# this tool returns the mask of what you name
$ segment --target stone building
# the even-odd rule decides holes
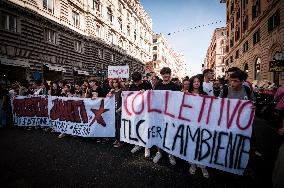
[[[9,81],[20,80],[31,80],[36,78],[40,74],[44,79],[52,81],[60,79],[66,79],[72,82],[77,77],[84,78],[87,76],[93,76],[99,70],[107,70],[107,65],[129,65],[131,71],[144,71],[145,62],[151,58],[152,27],[151,19],[137,0],[4,0],[0,2],[0,71],[1,78]]]
[[[220,78],[225,76],[225,66],[224,59],[226,47],[226,28],[224,27],[222,28],[217,28],[215,29],[212,37],[211,42],[208,48],[205,60],[204,69],[210,69],[214,70],[215,78]]]
[[[284,0],[226,0],[227,37],[228,41],[227,42],[225,61],[226,69],[233,66],[237,66],[248,73],[248,78],[250,81],[259,80],[270,80],[277,84],[284,84],[284,72],[269,72],[269,65],[271,61],[280,60],[283,65],[284,51]]]
[[[152,51],[153,55],[152,60],[150,63],[152,68],[152,71],[159,75],[161,68],[166,67],[170,67],[172,71],[172,77],[177,77],[181,79],[186,76],[186,67],[185,58],[183,54],[177,52],[171,48],[165,37],[161,34],[154,34],[153,37]]]

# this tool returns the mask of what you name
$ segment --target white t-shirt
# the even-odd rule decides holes
[[[203,82],[203,91],[205,92],[210,96],[214,96],[213,89],[213,83],[211,82]]]

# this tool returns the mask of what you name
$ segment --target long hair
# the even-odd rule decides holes
[[[121,84],[120,80],[115,78],[116,79],[112,79],[112,86],[111,84],[113,90],[114,88],[113,84],[115,80],[116,83],[118,83],[118,88],[120,89],[121,88]]]
[[[186,78],[182,80],[182,91],[184,88],[184,82],[188,81],[189,82],[189,86],[188,87],[190,86],[190,81],[191,83],[190,79]],[[189,93],[189,88],[188,91]]]
[[[189,92],[192,93],[193,91],[193,84],[195,79],[198,79],[200,83],[200,85],[198,89],[199,90],[199,94],[204,94],[202,80],[201,81],[200,76],[196,75],[190,78]]]
[[[60,90],[59,85],[55,82],[51,82],[50,85],[50,90],[51,96],[59,96],[61,91]],[[57,88],[55,89],[53,88],[53,84],[56,84]]]

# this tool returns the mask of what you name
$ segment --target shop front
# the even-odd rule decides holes
[[[63,78],[63,73],[67,72],[66,71],[66,69],[61,66],[58,66],[47,63],[44,63],[43,65],[42,63],[43,80],[45,80],[49,82],[53,82],[55,81],[62,80]]]
[[[283,79],[284,69],[284,53],[280,52],[276,52],[273,57],[272,61],[269,62],[269,71],[272,72],[273,76],[272,79],[273,77],[273,82],[277,85],[279,85],[281,83],[281,79]]]
[[[88,79],[89,75],[90,75],[89,72],[83,70],[79,70],[81,69],[79,68],[74,67],[73,69],[73,73],[74,83],[83,83],[84,81],[84,80]]]
[[[11,59],[4,56],[3,56],[1,57],[0,58],[0,79],[1,84],[3,84],[7,86],[11,84],[16,81],[25,82],[28,80],[28,70],[30,66],[28,60],[24,59],[18,59],[20,58],[15,59]]]

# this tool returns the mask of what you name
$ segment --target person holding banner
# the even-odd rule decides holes
[[[75,83],[74,86],[74,97],[78,97],[81,98],[82,96],[82,92],[81,87],[79,83]]]
[[[98,82],[99,81],[93,80],[92,79],[89,83],[91,88],[90,89],[88,95],[88,97],[94,99],[98,97],[104,97],[104,92],[102,88],[100,86]]]
[[[122,100],[121,93],[122,95],[121,85],[118,79],[113,79],[112,82],[112,88],[109,96],[114,95],[115,97],[115,124],[116,132],[115,137],[116,139],[114,143],[113,142],[114,147],[116,147],[118,148],[122,146],[122,143],[120,141],[120,135],[121,119],[121,115],[122,107],[121,109],[122,104]]]
[[[56,82],[52,82],[54,83],[51,83],[51,86],[49,91],[49,95],[54,96],[59,96],[61,91],[60,90],[60,89],[57,83]]]
[[[159,81],[160,80],[158,76],[154,75],[151,77],[151,84],[153,89],[155,89],[156,86]]]
[[[132,79],[133,83],[131,86],[130,84],[129,91],[143,91],[148,90],[153,88],[148,87],[150,86],[148,85],[143,82],[142,81],[142,74],[139,72],[134,72],[132,75]],[[131,153],[135,153],[139,150],[143,148],[142,147],[138,145],[136,145],[131,151]],[[149,148],[145,148],[145,158],[149,158],[150,156],[150,150]]]
[[[62,92],[60,95],[62,97],[73,97],[73,94],[71,92],[71,86],[69,84],[65,84],[63,87]],[[64,133],[60,133],[58,137],[59,138],[61,139],[62,138],[66,136],[66,134]],[[73,137],[75,137],[74,135]]]
[[[203,88],[202,83],[199,76],[193,76],[191,79],[189,86],[189,93],[191,93],[199,95],[207,95],[207,93],[203,91]],[[209,178],[209,174],[205,166],[201,165],[197,165],[189,162],[190,166],[189,171],[191,175],[194,175],[196,171],[196,169],[198,166],[201,170],[204,178]]]
[[[0,86],[0,127],[5,127],[7,124],[7,117],[8,101],[8,91],[2,87],[1,83]]]
[[[60,96],[63,97],[73,97],[72,93],[71,92],[71,86],[68,84],[66,84],[63,88],[61,93]]]
[[[243,71],[239,70],[230,74],[229,87],[224,87],[220,94],[220,97],[223,98],[235,99],[246,100],[254,100],[254,96],[253,93],[250,88],[242,84],[244,83],[246,78],[246,74]]]
[[[187,93],[189,93],[189,90],[190,80],[186,78],[182,81],[182,90],[180,91]]]
[[[281,123],[280,121],[281,126],[278,130],[278,134],[282,136],[283,137],[282,142],[282,143],[279,149],[278,154],[273,172],[272,179],[273,184],[273,188],[282,188],[284,187],[284,183],[283,179],[284,175],[284,84],[282,84],[282,86],[278,88],[277,92],[275,94],[274,99],[277,103],[275,109],[277,109],[282,117]]]
[[[156,85],[155,90],[167,90],[176,91],[180,91],[180,90],[179,86],[172,82],[171,79],[171,69],[168,67],[163,67],[160,71],[160,73],[162,77],[163,80]],[[162,151],[159,147],[158,150],[153,160],[154,163],[158,163],[159,161],[162,157]],[[173,155],[170,154],[168,155],[169,159],[171,165],[175,165],[176,163],[176,161]]]
[[[224,87],[220,94],[220,97],[223,98],[236,99],[243,100],[247,100],[254,101],[255,99],[253,93],[250,88],[244,85],[244,83],[247,77],[247,74],[243,71],[237,68],[234,69],[230,71],[232,71],[229,75],[229,85],[228,87]],[[252,149],[256,144],[256,139],[254,136],[254,134],[253,133],[250,142],[251,144],[249,145],[253,146],[250,150],[251,151],[255,150],[255,152],[254,153],[259,156],[263,155],[256,149],[257,148]],[[246,170],[252,177],[254,173],[251,167],[249,166],[250,162],[249,162]],[[255,106],[252,106],[253,109],[255,109]]]

